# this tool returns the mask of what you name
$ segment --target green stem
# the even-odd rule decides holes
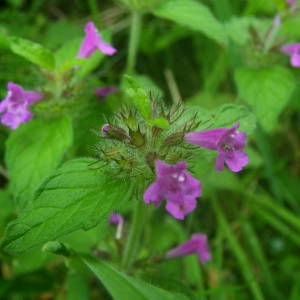
[[[137,53],[138,49],[140,33],[141,29],[142,19],[142,15],[138,12],[133,10],[132,15],[132,21],[130,31],[129,47],[128,51],[127,62],[127,73],[131,74],[134,73],[136,62]]]
[[[101,27],[100,24],[101,26],[100,15],[99,8],[96,0],[88,0],[88,4],[90,11],[91,14],[93,19],[98,26]]]
[[[138,198],[134,200],[136,201],[134,209],[132,222],[131,226],[131,230],[125,246],[122,262],[122,269],[126,271],[128,271],[131,267],[137,252],[139,242],[143,227],[145,216],[145,210],[146,206],[142,199]]]

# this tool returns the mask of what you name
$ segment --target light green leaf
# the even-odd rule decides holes
[[[239,95],[252,109],[256,115],[258,120],[266,131],[269,131],[273,129],[277,123],[278,117],[290,99],[295,87],[295,81],[292,72],[285,68],[277,66],[260,69],[240,68],[235,73],[235,79],[238,89]]]
[[[23,57],[29,61],[37,65],[50,71],[53,71],[55,67],[55,60],[54,56],[51,52],[51,51],[45,48],[41,45],[30,41],[28,40],[16,37],[12,37],[8,40],[10,40],[10,47],[12,51],[13,52]]]
[[[54,240],[64,235],[80,229],[89,229],[97,225],[102,220],[107,222],[107,216],[131,196],[132,192],[132,186],[129,181],[112,179],[109,173],[104,167],[96,169],[91,164],[96,161],[93,159],[83,158],[69,161],[56,171],[56,173],[50,177],[36,195],[31,207],[27,208],[18,218],[9,224],[3,244],[4,250],[12,254],[22,252],[51,240]]]
[[[22,209],[32,198],[34,193],[48,175],[52,173],[61,161],[63,156],[72,143],[72,128],[71,121],[67,118],[63,117],[55,120],[34,120],[19,127],[18,130],[12,132],[7,141],[6,146],[6,154],[5,159],[10,179],[10,189]]]
[[[166,300],[170,299],[187,300],[188,298],[181,294],[173,294],[167,291],[149,284],[139,279],[127,276],[114,268],[110,265],[104,262],[93,258],[88,256],[81,256],[82,260],[92,272],[93,272],[106,288],[115,300],[122,300],[126,299],[135,300]]]
[[[151,110],[150,101],[147,93],[138,83],[132,76],[125,75],[123,76],[124,84],[123,82],[123,87],[126,93],[129,97],[132,103],[143,117],[145,120],[149,120],[151,117]]]
[[[227,42],[227,36],[223,26],[213,15],[207,7],[201,3],[197,2],[193,0],[169,0],[161,2],[163,3],[153,12],[156,16],[170,20],[175,22],[178,24],[186,26],[194,30],[199,31],[203,33],[208,37],[224,44],[228,43]]]

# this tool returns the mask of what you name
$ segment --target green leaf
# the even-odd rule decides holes
[[[0,236],[2,236],[7,223],[12,217],[14,213],[14,209],[12,201],[9,193],[8,190],[6,190],[0,189],[0,208],[1,206],[0,215]]]
[[[54,240],[64,235],[80,229],[89,229],[97,225],[101,220],[106,221],[107,215],[121,205],[122,201],[126,201],[132,195],[132,187],[129,181],[113,180],[110,175],[104,167],[96,169],[90,165],[96,161],[93,159],[83,158],[81,159],[75,159],[67,162],[50,177],[36,195],[31,207],[26,210],[15,220],[9,224],[3,244],[4,250],[12,254],[22,252],[51,240]]]
[[[149,120],[151,117],[151,110],[150,101],[147,93],[138,83],[132,76],[125,75],[123,76],[124,84],[124,89],[126,93],[129,97],[132,102],[132,103],[143,117],[145,120]]]
[[[10,189],[22,209],[28,201],[32,200],[34,193],[48,175],[52,173],[61,161],[63,156],[66,151],[72,144],[72,126],[69,118],[64,117],[52,120],[34,120],[19,127],[18,130],[12,132],[7,141],[6,146],[6,154],[5,159],[10,179]]]
[[[29,61],[37,65],[50,71],[53,71],[55,67],[55,60],[54,56],[50,51],[39,44],[32,42],[28,40],[16,37],[11,37],[10,40],[10,47],[12,51],[13,52],[23,57]]]
[[[93,258],[88,256],[82,256],[81,258],[88,268],[93,272],[106,288],[115,300],[123,300],[126,294],[126,299],[137,300],[165,300],[170,299],[187,300],[188,298],[181,294],[173,294],[160,288],[156,287],[136,278],[130,277],[120,272],[114,268],[110,265],[102,261]]]
[[[293,75],[289,69],[277,66],[260,69],[240,68],[235,73],[235,79],[238,89],[240,97],[250,106],[256,115],[258,120],[266,131],[269,131],[273,129],[277,123],[278,117],[288,102],[295,88],[295,81]]]
[[[166,1],[162,1],[162,4],[153,12],[156,16],[170,20],[182,25],[186,26],[194,30],[199,31],[203,33],[208,37],[224,44],[228,43],[227,42],[227,36],[223,26],[213,15],[209,9],[204,5],[198,2],[191,0],[170,0]]]

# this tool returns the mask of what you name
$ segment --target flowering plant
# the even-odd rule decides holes
[[[104,299],[187,299],[226,298],[281,299],[285,294],[278,286],[288,286],[294,300],[298,295],[298,276],[287,282],[272,272],[277,257],[283,260],[275,266],[280,272],[295,273],[294,266],[288,261],[298,261],[297,254],[283,255],[298,244],[300,223],[295,213],[300,208],[297,203],[298,171],[297,115],[298,111],[296,82],[299,63],[298,35],[289,35],[289,22],[297,22],[298,6],[296,1],[282,1],[278,7],[264,8],[252,1],[244,10],[254,18],[236,16],[242,9],[239,5],[225,2],[206,4],[193,0],[122,0],[119,4],[109,1],[99,4],[93,1],[63,8],[67,18],[54,23],[52,13],[60,16],[62,8],[41,3],[40,14],[28,13],[28,27],[15,29],[13,22],[0,23],[0,61],[4,71],[0,79],[0,187],[1,272],[3,287],[0,291],[0,299],[31,298]],[[18,22],[22,22],[23,8],[35,13],[38,6],[12,0],[9,15],[19,10]],[[102,285],[93,285],[95,277]],[[270,18],[262,21],[261,14]],[[279,139],[284,138],[284,148]]]

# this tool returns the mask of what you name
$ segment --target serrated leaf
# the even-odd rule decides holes
[[[8,40],[10,40],[10,47],[12,51],[13,52],[23,57],[29,61],[37,65],[50,71],[53,71],[55,67],[55,60],[54,56],[51,52],[51,51],[45,48],[41,45],[30,41],[28,40],[16,37],[12,37]]]
[[[227,42],[227,36],[223,26],[213,15],[210,10],[206,6],[201,3],[191,0],[169,0],[167,1],[162,1],[162,4],[158,8],[154,10],[154,14],[159,17],[167,19],[173,21],[178,24],[186,26],[194,30],[199,31],[203,33],[208,37],[221,43],[226,44]]]
[[[88,256],[81,256],[83,261],[92,272],[93,272],[106,288],[115,300],[123,300],[125,295],[126,299],[137,300],[166,300],[170,299],[177,300],[187,300],[188,298],[182,294],[172,293],[152,285],[139,279],[127,276],[114,268],[110,265],[102,261],[93,258]]]
[[[20,207],[23,208],[33,197],[34,193],[48,175],[52,173],[61,161],[63,156],[72,143],[72,138],[73,134],[71,121],[68,118],[65,117],[53,120],[34,120],[19,127],[18,130],[11,132],[6,144],[5,160],[10,178],[10,189]]]
[[[128,181],[111,179],[105,168],[95,169],[89,165],[96,161],[93,159],[83,158],[69,161],[56,171],[45,183],[36,196],[31,207],[27,208],[19,217],[8,225],[6,235],[2,245],[7,252],[11,254],[22,252],[51,240],[54,240],[64,235],[80,229],[89,229],[97,225],[101,220],[106,221],[109,214],[130,197],[132,192],[132,184]]]
[[[125,75],[123,76],[124,84],[124,89],[126,93],[129,97],[132,103],[143,117],[145,120],[149,120],[151,117],[151,110],[150,101],[147,93],[138,83],[132,76]]]
[[[285,68],[277,66],[270,67],[261,69],[241,68],[235,72],[235,79],[238,89],[239,95],[252,109],[256,115],[258,120],[266,131],[269,131],[273,129],[277,123],[278,117],[288,102],[295,88],[295,80],[291,71]]]

